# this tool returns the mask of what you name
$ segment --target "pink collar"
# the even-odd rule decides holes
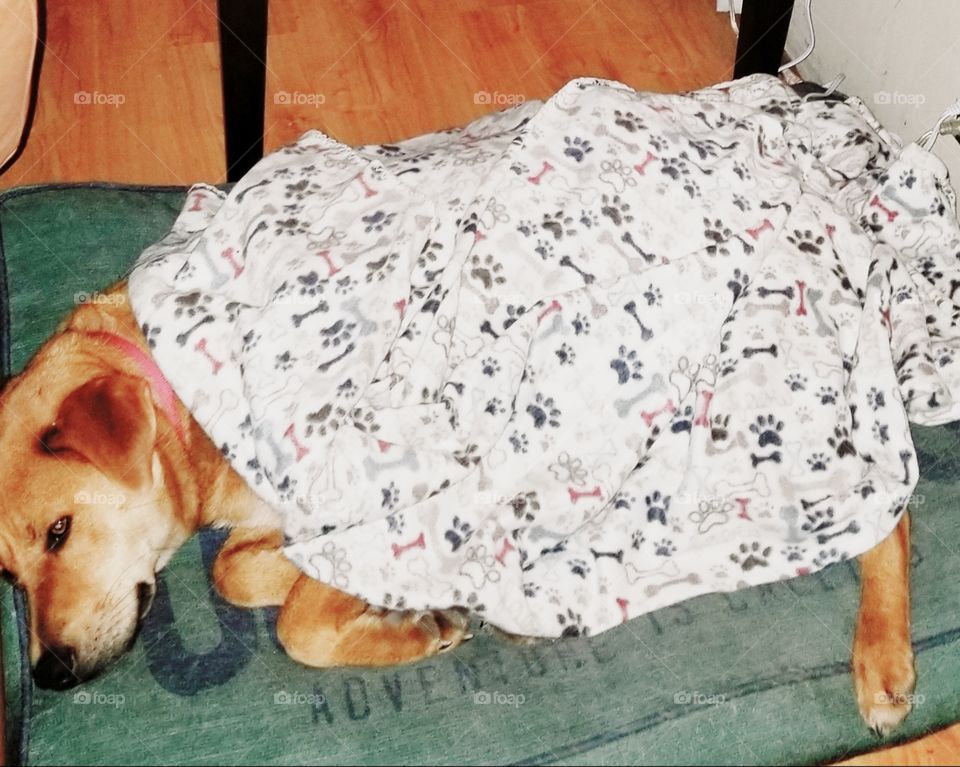
[[[186,443],[186,432],[177,407],[177,399],[173,388],[151,356],[134,343],[118,335],[104,331],[87,333],[88,334],[123,353],[127,358],[137,366],[142,376],[148,381],[153,395],[161,410],[171,423],[181,443]]]

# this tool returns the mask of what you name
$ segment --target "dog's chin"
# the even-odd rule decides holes
[[[129,637],[118,650],[102,655],[94,661],[86,663],[77,662],[72,654],[69,669],[63,657],[58,660],[63,668],[51,679],[40,680],[37,676],[37,667],[33,669],[38,686],[50,689],[66,690],[93,679],[101,674],[132,648],[142,629],[145,620],[153,604],[156,592],[155,581],[137,583],[136,589],[136,602],[137,608],[136,619]]]

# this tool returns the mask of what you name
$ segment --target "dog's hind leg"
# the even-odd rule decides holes
[[[910,524],[906,510],[895,531],[876,547],[860,557],[861,599],[853,647],[853,676],[859,709],[864,720],[880,735],[885,735],[897,727],[911,711],[915,681],[914,659],[910,633]]]
[[[299,570],[282,552],[282,534],[274,529],[240,527],[233,530],[216,558],[213,569],[214,584],[218,592],[228,601],[238,606],[251,608],[282,605],[300,574]]]
[[[292,658],[306,665],[317,667],[352,666],[383,666],[414,661],[452,649],[470,637],[468,617],[462,611],[443,610],[421,613],[379,610],[350,595],[302,575],[293,586],[278,618],[277,631],[280,642]]]

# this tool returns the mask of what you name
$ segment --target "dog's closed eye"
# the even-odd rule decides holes
[[[71,516],[68,515],[60,518],[48,528],[46,542],[46,551],[49,553],[59,550],[65,543],[71,528]]]

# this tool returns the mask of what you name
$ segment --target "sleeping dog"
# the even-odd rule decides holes
[[[119,284],[98,303],[79,306],[0,396],[0,452],[6,460],[0,486],[0,566],[26,593],[30,607],[30,656],[37,685],[63,690],[97,674],[129,647],[152,601],[157,575],[180,545],[202,526],[228,527],[232,530],[213,567],[215,586],[226,600],[243,607],[281,606],[277,629],[280,641],[291,657],[309,666],[380,666],[416,660],[449,650],[469,638],[467,616],[456,609],[415,614],[381,610],[302,574],[283,554],[279,517],[245,485],[178,399],[152,359],[128,304],[125,284]],[[909,520],[905,514],[894,534],[861,558],[862,596],[853,649],[854,684],[860,711],[868,724],[881,733],[893,729],[908,715],[915,676],[909,624]]]

